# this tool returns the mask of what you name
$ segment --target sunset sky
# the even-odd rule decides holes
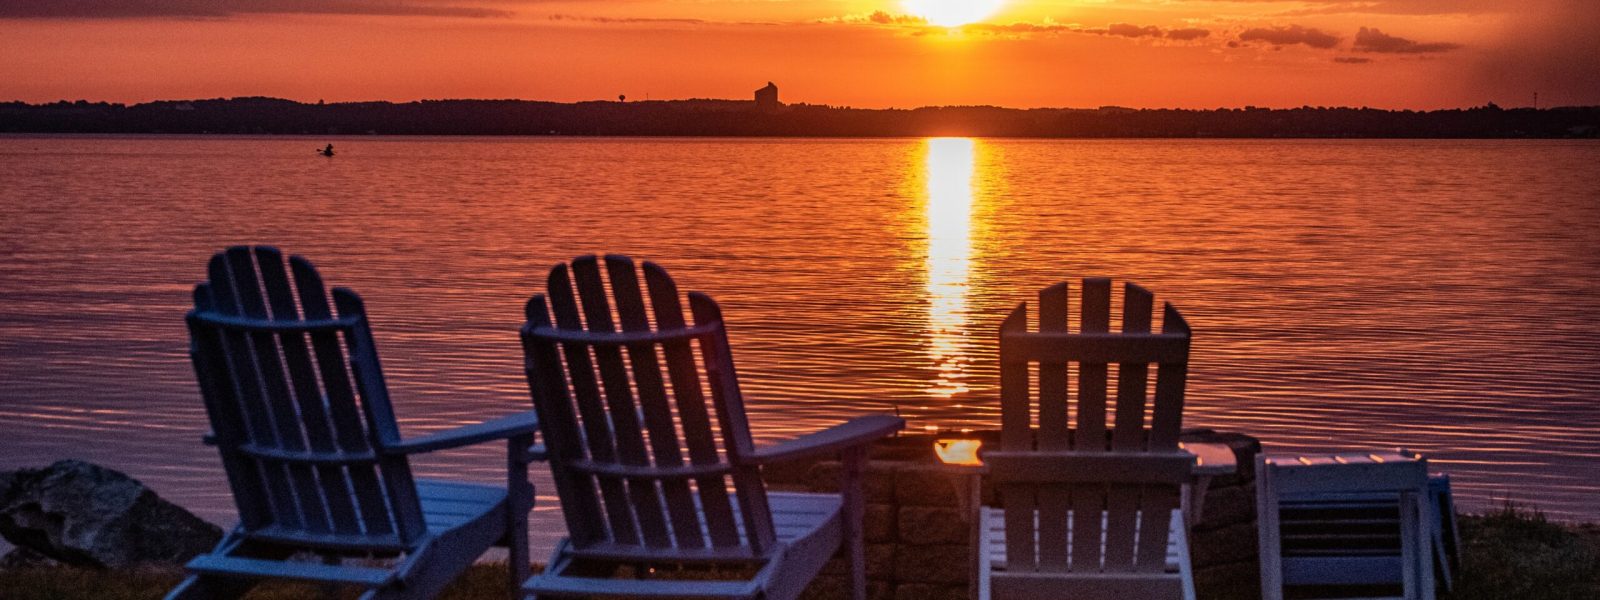
[[[106,100],[119,102],[260,95],[314,101],[512,98],[570,101],[597,99],[743,98],[772,79],[786,101],[879,108],[978,103],[1017,107],[1178,107],[1342,105],[1406,108],[1530,105],[1538,91],[1541,106],[1600,103],[1600,0],[98,0],[0,0],[0,101]],[[998,6],[975,23],[946,28],[931,23],[985,12],[985,1]]]

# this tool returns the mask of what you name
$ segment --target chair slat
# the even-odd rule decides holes
[[[655,344],[639,344],[627,346],[629,362],[632,366],[635,384],[649,436],[655,466],[670,468],[682,466],[683,462],[678,433],[675,427]],[[626,332],[649,332],[650,325],[636,267],[630,258],[612,255],[606,257],[606,266],[611,283],[622,330]],[[705,545],[688,480],[666,479],[660,482],[662,496],[671,520],[673,536],[679,547],[699,548]]]
[[[1102,511],[1106,509],[1106,485],[1081,485],[1074,488],[1071,507],[1073,512],[1073,559],[1071,567],[1072,572],[1098,571],[1101,567]],[[1082,452],[1102,452],[1106,450],[1107,365],[1103,363],[1079,363],[1078,394],[1078,428],[1075,450]],[[1080,331],[1085,334],[1109,332],[1110,319],[1110,280],[1101,278],[1089,278],[1082,281]]]
[[[615,444],[588,347],[573,343],[563,345],[570,385],[577,405],[591,459],[603,462],[617,462]],[[614,477],[596,476],[613,541],[624,544],[639,544],[640,540],[623,479]],[[566,265],[558,265],[549,275],[547,287],[556,325],[560,329],[580,330],[584,328],[579,316],[579,309]]]
[[[305,332],[286,331],[279,334],[279,342],[303,427],[310,449],[323,454],[339,452],[312,362]],[[281,253],[271,247],[257,247],[257,261],[273,318],[278,321],[303,320],[294,295]],[[316,468],[316,476],[332,530],[342,534],[353,534],[361,532],[354,505],[347,490],[346,477],[342,467],[325,466]]]
[[[695,464],[717,464],[720,460],[691,343],[687,340],[670,340],[662,344],[683,435],[691,460]],[[723,476],[698,478],[695,483],[707,532],[713,547],[741,546],[731,504]],[[677,287],[665,270],[651,262],[644,262],[643,267],[658,330],[676,330],[686,328],[686,323]]]
[[[291,452],[304,451],[307,447],[304,429],[291,389],[279,343],[282,334],[255,332],[245,334],[251,339],[267,402],[272,412],[281,447]],[[264,292],[268,286],[279,282],[270,282],[258,276],[256,263],[274,262],[281,270],[282,257],[275,249],[262,247],[253,249],[241,248],[227,252],[241,290],[239,296],[245,317],[257,320],[275,320],[269,313]],[[328,514],[322,500],[313,465],[291,462],[284,465],[295,495],[301,523],[308,532],[331,532]]]
[[[1068,387],[1069,383],[1068,364],[1064,362],[1044,361],[1038,363],[1039,385],[1037,449],[1041,451],[1065,451],[1070,449]],[[1067,484],[1050,483],[1039,486],[1036,492],[1039,518],[1039,564],[1042,571],[1065,571],[1069,565],[1068,531],[1072,489]],[[1069,285],[1064,281],[1040,291],[1039,331],[1064,332],[1068,330],[1069,310]]]
[[[619,464],[646,467],[650,462],[627,368],[622,356],[622,348],[614,346],[594,346],[592,350],[599,373]],[[572,261],[572,272],[588,331],[608,333],[615,332],[616,328],[596,257],[587,256]],[[647,478],[625,479],[625,484],[643,543],[652,547],[670,547],[672,543],[663,513],[662,501],[653,481]]]
[[[1158,366],[1148,445],[1152,451],[1170,450],[1177,447],[1183,411],[1187,370],[1187,360],[1178,362],[1162,363]],[[1176,309],[1169,303],[1164,306],[1162,334],[1181,334],[1187,338],[1192,335],[1186,322]]]
[[[1150,533],[1139,529],[1141,486],[1136,484],[1113,483],[1108,486],[1106,528],[1105,565],[1106,570],[1126,571],[1134,569],[1137,538]],[[1144,421],[1148,364],[1144,362],[1121,362],[1117,371],[1117,394],[1112,445],[1114,452],[1129,452],[1142,450],[1144,446]],[[1131,283],[1124,283],[1122,334],[1140,334],[1149,332],[1153,299],[1149,292]]]
[[[400,435],[377,356],[376,348],[367,322],[363,319],[346,334],[350,370],[373,443],[380,448],[400,443]],[[410,544],[426,533],[425,522],[407,458],[403,455],[380,456],[378,466],[393,522],[394,532],[404,543]],[[365,316],[366,312],[361,298],[348,288],[336,287],[331,291],[335,307],[341,317]]]
[[[1028,368],[1026,363],[1006,360],[1007,346],[1001,345],[1001,391],[1002,421],[1001,444],[1003,451],[1026,451],[1034,449],[1034,442],[1031,428]],[[1034,543],[1036,498],[1036,485],[1006,485],[999,488],[1004,510],[1007,535],[1007,557],[1012,569],[1034,570],[1037,562]],[[1000,330],[1002,340],[1007,333],[1026,331],[1026,304],[1019,304],[1002,323]]]
[[[574,471],[567,466],[572,462],[584,460],[587,456],[567,384],[557,344],[533,335],[530,329],[553,327],[545,295],[535,295],[528,302],[525,309],[527,321],[523,336],[530,390],[541,425],[545,444],[551,458],[550,467],[569,533],[574,543],[585,547],[606,542],[610,539],[599,498],[588,474]]]
[[[749,543],[756,552],[765,552],[775,544],[776,538],[759,469],[754,463],[740,459],[754,455],[754,449],[725,329],[703,339],[700,347],[716,413],[723,437],[723,446],[729,461],[737,466],[731,475]],[[708,295],[692,291],[688,296],[695,324],[725,323],[719,307]]]
[[[235,398],[238,402],[249,432],[249,443],[276,448],[281,445],[273,421],[251,342],[245,333],[225,330],[221,333],[230,377],[235,387]],[[288,475],[281,464],[258,462],[257,468],[272,511],[272,522],[288,527],[300,528],[302,524]],[[226,315],[242,316],[240,281],[236,277],[235,248],[213,258],[208,266],[215,310]],[[248,293],[256,293],[253,286],[243,290]]]
[[[361,453],[371,451],[371,441],[359,410],[340,335],[333,331],[313,331],[309,333],[336,442],[340,449],[348,453]],[[385,535],[395,532],[375,465],[351,465],[345,471],[359,511],[358,519],[364,532],[369,535]],[[324,320],[334,318],[324,283],[314,267],[301,257],[290,257],[290,267],[305,318]]]
[[[236,449],[238,445],[248,440],[249,436],[234,385],[222,383],[230,380],[225,359],[226,352],[220,331],[203,323],[197,314],[215,310],[211,284],[205,283],[196,286],[193,295],[195,308],[186,319],[191,336],[191,356],[213,433],[219,441],[220,453],[243,527],[254,529],[270,525],[272,512],[269,499],[259,493],[262,478],[257,461],[240,456]]]
[[[1118,365],[1118,376],[1116,418],[1112,444],[1113,450],[1122,451],[1142,449],[1145,445],[1144,421],[1148,379],[1148,362],[1123,362]],[[1124,295],[1122,333],[1127,334],[1141,334],[1150,332],[1153,305],[1153,297],[1149,292],[1134,284],[1126,283]]]
[[[1002,418],[1001,443],[1002,448],[1009,451],[1020,451],[1031,450],[1035,447],[1031,428],[1028,371],[1026,362],[1007,360],[1012,347],[1003,343],[1000,348],[1001,356],[1001,396]],[[1002,324],[1000,330],[1002,340],[1009,333],[1026,331],[1027,306],[1023,303],[1016,306]]]

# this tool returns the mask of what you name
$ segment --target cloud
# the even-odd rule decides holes
[[[988,24],[980,23],[963,26],[962,30],[1002,35],[1047,35],[1072,34],[1159,39],[1164,38],[1181,42],[1192,41],[1210,36],[1210,30],[1195,28],[1164,30],[1156,26],[1142,26],[1124,23],[1115,23],[1103,28],[1090,28],[1075,24],[1070,25],[1060,24],[1047,20],[1042,23],[1015,22],[1007,24]]]
[[[1460,48],[1459,44],[1441,42],[1429,43],[1422,43],[1408,39],[1383,33],[1377,28],[1361,27],[1356,35],[1353,47],[1357,51],[1377,53],[1413,54],[1446,52]]]
[[[1279,13],[1286,16],[1342,14],[1431,15],[1472,15],[1503,14],[1518,9],[1517,2],[1504,0],[1298,0],[1306,7]],[[1283,0],[1231,0],[1235,1],[1280,2]]]
[[[924,18],[912,15],[890,13],[880,10],[869,13],[847,15],[820,19],[816,22],[828,24],[864,24],[902,26],[926,26],[928,22]]]
[[[547,17],[551,21],[564,21],[609,24],[667,24],[700,25],[707,24],[710,22],[701,19],[679,18],[623,18],[575,15],[565,14],[553,14]]]
[[[1298,25],[1267,28],[1257,28],[1249,29],[1240,34],[1239,39],[1245,42],[1261,42],[1277,46],[1283,46],[1297,44],[1303,44],[1314,48],[1325,49],[1334,48],[1339,42],[1341,38],[1317,29],[1305,27]]]
[[[1143,37],[1160,37],[1164,34],[1161,29],[1155,26],[1146,26],[1142,27],[1135,25],[1124,23],[1115,23],[1108,26],[1105,33],[1109,35],[1134,38]]]
[[[1365,64],[1373,62],[1371,58],[1358,57],[1340,56],[1334,58],[1332,62],[1347,64]]]
[[[509,11],[464,5],[449,1],[427,0],[0,0],[0,19],[123,19],[146,18],[224,18],[244,14],[307,14],[447,16],[480,18],[510,16]]]

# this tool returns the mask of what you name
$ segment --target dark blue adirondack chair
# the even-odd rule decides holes
[[[195,287],[193,310],[187,315],[193,361],[213,431],[206,441],[218,447],[241,521],[210,554],[199,556],[187,565],[189,576],[168,595],[169,600],[240,597],[261,579],[289,579],[363,588],[365,598],[431,598],[494,544],[510,548],[513,596],[528,573],[526,521],[534,493],[526,475],[537,419],[529,412],[411,440],[400,439],[361,299],[349,289],[334,288],[331,307],[321,279],[309,261],[297,256],[286,262],[278,250],[268,247],[234,247],[210,259],[209,281]],[[495,440],[509,440],[507,485],[499,486],[412,479],[408,456]],[[343,565],[345,558],[363,558],[363,565]]]
[[[643,285],[630,258],[606,256],[603,276],[596,256],[585,256],[554,268],[548,279],[548,296],[536,295],[528,302],[523,337],[530,387],[570,536],[558,545],[544,573],[529,580],[524,589],[538,596],[756,598],[787,600],[797,596],[839,548],[848,548],[853,598],[865,598],[861,473],[868,443],[902,429],[904,421],[891,415],[869,416],[767,448],[753,446],[720,310],[706,294],[688,294],[694,324],[686,324],[677,287],[662,268],[646,261],[643,266]],[[762,479],[762,465],[830,453],[843,455],[841,494],[768,493]],[[716,577],[690,581],[651,576],[652,569],[665,565],[675,568],[717,567]]]

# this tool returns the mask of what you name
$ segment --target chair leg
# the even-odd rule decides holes
[[[852,600],[866,600],[867,590],[864,539],[864,496],[862,474],[867,453],[864,448],[856,447],[843,451],[840,488],[841,492],[844,542],[848,547],[851,577],[850,582]]]
[[[1258,551],[1260,568],[1261,596],[1264,600],[1282,600],[1284,588],[1282,565],[1280,517],[1278,494],[1273,485],[1274,481],[1272,469],[1266,462],[1265,454],[1257,455],[1255,467],[1257,500]]]
[[[533,443],[533,436],[515,436],[508,441],[509,447],[508,458],[507,537],[509,582],[508,593],[511,598],[523,598],[521,587],[530,576],[530,559],[528,543],[528,514],[533,507],[535,490],[528,477],[528,462],[524,459],[528,449]]]

